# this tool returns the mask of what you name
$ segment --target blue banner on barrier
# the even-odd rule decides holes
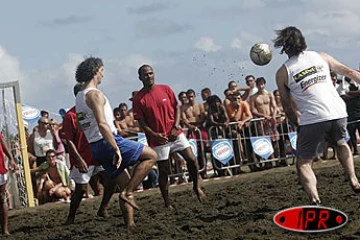
[[[189,141],[190,145],[196,159],[198,156],[197,142],[196,139],[189,139]]]
[[[262,136],[260,137],[250,137],[250,139],[254,152],[259,156],[265,159],[267,159],[272,155],[274,151],[270,138],[270,136]]]
[[[291,147],[294,149],[292,150],[296,150],[297,134],[296,132],[289,132],[288,134],[290,141]]]
[[[227,139],[217,139],[219,140],[214,140],[210,143],[212,143],[212,156],[217,160],[223,164],[226,164],[233,158],[234,154],[232,143],[232,141]]]
[[[148,146],[147,140],[145,134],[143,133],[138,133],[138,140],[137,141],[142,144]]]

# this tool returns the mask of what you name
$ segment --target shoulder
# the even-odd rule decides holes
[[[240,105],[241,103],[241,107],[249,107],[249,103],[248,103],[245,101],[241,101]]]
[[[287,69],[285,65],[283,65],[277,70],[276,75],[276,81],[278,84],[281,83],[287,83],[288,77],[288,73]]]
[[[162,91],[173,92],[172,88],[168,85],[163,84],[159,84],[154,87],[157,87],[157,89]]]

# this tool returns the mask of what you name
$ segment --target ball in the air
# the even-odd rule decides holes
[[[267,64],[271,61],[272,57],[272,51],[269,45],[265,43],[256,43],[250,50],[250,57],[253,63],[260,66],[263,66]]]

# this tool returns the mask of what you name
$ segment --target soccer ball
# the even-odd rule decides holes
[[[263,66],[267,64],[271,61],[272,57],[272,50],[271,50],[269,45],[264,43],[257,43],[251,48],[250,53],[250,57],[253,63],[260,66]]]

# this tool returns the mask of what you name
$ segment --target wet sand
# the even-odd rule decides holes
[[[328,233],[308,234],[295,233],[280,229],[273,222],[273,216],[282,209],[309,203],[304,193],[297,184],[297,178],[295,166],[276,168],[261,172],[245,174],[232,178],[203,182],[202,186],[207,196],[205,203],[199,203],[191,191],[191,185],[176,186],[170,188],[170,194],[175,210],[171,213],[165,210],[159,189],[136,193],[137,203],[143,210],[135,212],[136,218],[137,232],[133,234],[128,233],[119,209],[117,195],[113,197],[109,209],[110,217],[105,219],[95,216],[101,199],[97,198],[82,202],[76,218],[76,224],[69,226],[63,226],[70,205],[62,203],[53,203],[34,208],[15,210],[9,211],[9,229],[12,235],[3,239],[127,239],[287,239],[360,239],[360,213],[359,204],[360,196],[352,192],[346,179],[343,170],[338,161],[330,160],[325,162],[317,163],[314,166],[318,181],[319,193],[324,206],[335,208],[347,214],[349,218],[349,222],[345,227]],[[360,166],[360,161],[356,159],[356,166]],[[356,167],[359,176],[360,168]]]

